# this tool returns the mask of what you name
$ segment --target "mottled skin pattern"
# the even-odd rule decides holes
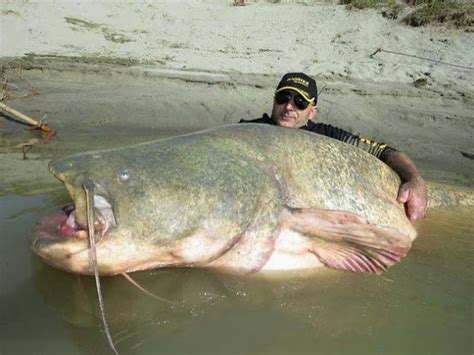
[[[359,216],[371,225],[394,231],[407,240],[399,257],[405,254],[415,236],[414,230],[396,199],[399,182],[398,176],[379,160],[359,149],[326,137],[303,131],[255,124],[222,127],[188,135],[117,149],[79,154],[51,162],[50,171],[65,183],[76,205],[77,223],[86,226],[84,190],[80,186],[86,180],[93,181],[95,188],[94,193],[103,196],[111,203],[117,224],[104,235],[97,248],[100,274],[115,274],[120,272],[167,266],[210,266],[228,269],[252,271],[261,269],[272,253],[281,229],[285,226],[285,212],[289,217],[294,209],[347,211]],[[37,232],[32,248],[48,263],[71,272],[88,274],[92,272],[85,240],[48,235],[44,232]],[[356,244],[352,240],[347,243],[352,250]],[[305,229],[302,234],[317,238]],[[317,247],[312,253],[320,256]],[[389,239],[388,244],[398,243]]]

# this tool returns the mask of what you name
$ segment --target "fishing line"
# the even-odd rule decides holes
[[[383,48],[378,48],[375,52],[368,56],[372,59],[377,53],[382,52],[404,56],[425,60],[437,63],[455,67],[464,69],[473,70],[474,70],[474,67],[470,67],[456,64],[449,63],[441,61],[423,57],[415,55],[403,53],[387,50],[381,49]]]

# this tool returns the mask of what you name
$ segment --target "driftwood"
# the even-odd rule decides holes
[[[45,136],[45,138],[50,138],[56,135],[56,130],[50,127],[46,124],[41,121],[38,121],[0,102],[0,110],[6,113],[16,119],[33,126],[32,128],[41,130]]]

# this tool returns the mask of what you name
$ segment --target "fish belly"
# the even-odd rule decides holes
[[[281,271],[302,270],[306,270],[318,268],[325,265],[311,252],[312,245],[311,241],[306,237],[295,231],[287,229],[282,229],[276,240],[274,250],[266,264],[262,267],[261,271]]]

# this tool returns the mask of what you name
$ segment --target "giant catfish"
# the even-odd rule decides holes
[[[77,274],[93,274],[87,230],[92,217],[97,238],[97,267],[101,276],[161,267],[204,267],[233,272],[311,269],[322,266],[357,272],[380,273],[405,256],[417,234],[396,198],[400,180],[390,168],[373,156],[355,147],[311,132],[256,124],[224,126],[195,133],[114,149],[82,153],[52,161],[49,170],[64,183],[75,204],[39,220],[35,230],[31,247],[39,256],[54,267]],[[93,192],[93,213],[87,214],[86,191]]]

